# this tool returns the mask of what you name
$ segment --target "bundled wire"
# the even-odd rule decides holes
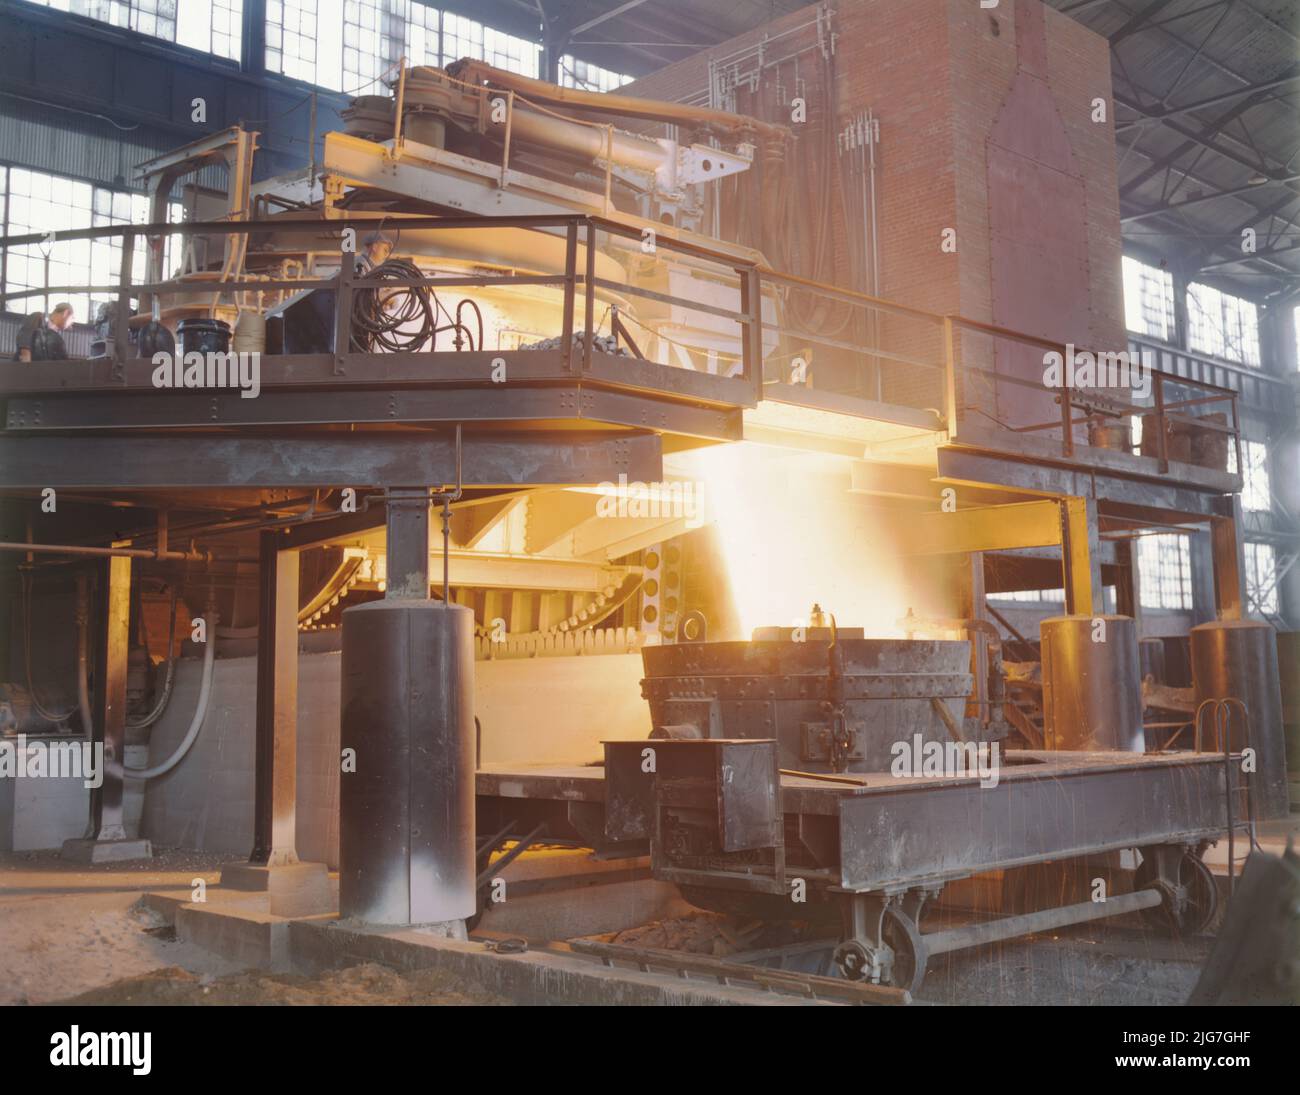
[[[352,302],[352,348],[364,352],[386,352],[393,353],[419,350],[437,334],[436,298],[429,286],[363,287],[354,290]],[[408,259],[390,259],[366,273],[368,280],[408,280],[424,278],[422,271]]]
[[[455,331],[455,350],[482,348],[483,343],[483,319],[478,307],[472,300],[464,299],[457,304],[455,318],[449,313],[430,285],[392,285],[354,288],[352,308],[352,348],[362,352],[412,352],[433,348],[438,335],[446,331]],[[391,258],[366,274],[366,279],[396,282],[421,279],[425,276],[416,264],[407,259]],[[469,327],[461,322],[462,311],[467,305],[477,317],[477,340]],[[440,324],[440,317],[447,321]]]

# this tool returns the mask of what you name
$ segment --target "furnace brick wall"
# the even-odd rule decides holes
[[[1017,73],[1016,0],[1004,0],[996,9],[982,9],[972,0],[851,0],[835,7],[837,118],[829,121],[838,130],[859,112],[871,109],[879,120],[877,202],[880,296],[919,308],[985,321],[993,320],[987,142]],[[1087,275],[1076,291],[1087,298],[1088,329],[1051,331],[1051,337],[1106,349],[1124,348],[1120,232],[1108,45],[1106,41],[1067,16],[1046,8],[1047,83],[1086,188]],[[815,7],[808,7],[639,80],[627,87],[629,94],[672,101],[702,95],[709,86],[709,57],[722,60],[768,36],[770,57],[816,41],[815,25],[780,40],[777,36],[814,20]],[[938,335],[915,322],[889,320],[883,327],[885,348],[935,362],[943,360]],[[892,368],[886,396],[924,406],[936,393],[932,376]],[[757,101],[741,96],[738,106],[773,121],[788,122],[771,96]],[[852,209],[847,218],[836,214],[836,233],[863,232],[860,213]],[[939,242],[944,228],[957,229],[957,253],[942,253]],[[809,94],[809,123],[830,107],[825,97]],[[1106,122],[1092,122],[1092,103],[1097,96],[1106,100]],[[967,348],[978,351],[975,339],[967,337]]]

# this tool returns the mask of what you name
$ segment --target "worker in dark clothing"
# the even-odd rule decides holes
[[[364,254],[357,259],[357,271],[359,275],[364,276],[374,269],[382,265],[391,255],[396,242],[396,236],[383,230],[377,230],[367,235],[363,241]]]
[[[36,312],[29,315],[20,328],[16,340],[16,359],[23,362],[66,359],[68,355],[61,333],[74,322],[73,307],[70,303],[63,302],[56,305],[47,318],[42,312]]]

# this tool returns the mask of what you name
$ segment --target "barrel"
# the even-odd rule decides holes
[[[180,321],[178,328],[179,352],[183,354],[193,352],[206,353],[226,353],[230,350],[231,329],[229,324],[221,320],[206,318],[188,318]]]

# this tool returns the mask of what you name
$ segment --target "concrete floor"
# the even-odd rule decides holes
[[[229,1002],[322,1003],[343,1002],[480,1003],[503,1002],[481,987],[409,974],[394,978],[374,967],[343,978],[332,972],[310,979],[239,972],[245,966],[178,938],[165,917],[139,901],[146,893],[189,890],[199,878],[214,887],[226,857],[171,850],[146,863],[83,867],[64,864],[55,852],[0,856],[0,1004],[45,1003],[91,993],[96,1002]],[[1179,1004],[1189,996],[1211,944],[1209,937],[1177,944],[1130,927],[1100,923],[934,959],[917,1003],[982,1005]],[[608,895],[610,915],[627,925],[629,910],[642,910],[647,920],[692,913],[677,898],[666,901],[662,885],[646,880],[527,898],[494,926],[538,940],[554,939],[565,908],[581,907],[584,915],[569,922],[570,936],[599,932],[599,909]],[[571,878],[578,853],[544,853],[516,861],[520,875],[537,877],[552,859]],[[1267,851],[1281,853],[1289,835],[1300,835],[1300,816],[1261,826],[1261,842]],[[1225,874],[1226,844],[1222,843],[1206,857],[1218,875]]]
[[[234,971],[237,967],[206,950],[177,940],[163,920],[145,910],[133,908],[144,893],[157,888],[189,887],[197,877],[211,884],[217,880],[220,857],[173,851],[160,854],[148,863],[87,867],[64,864],[55,852],[17,854],[0,857],[0,1004],[38,1004],[58,1000],[160,968],[177,967],[208,980]]]

